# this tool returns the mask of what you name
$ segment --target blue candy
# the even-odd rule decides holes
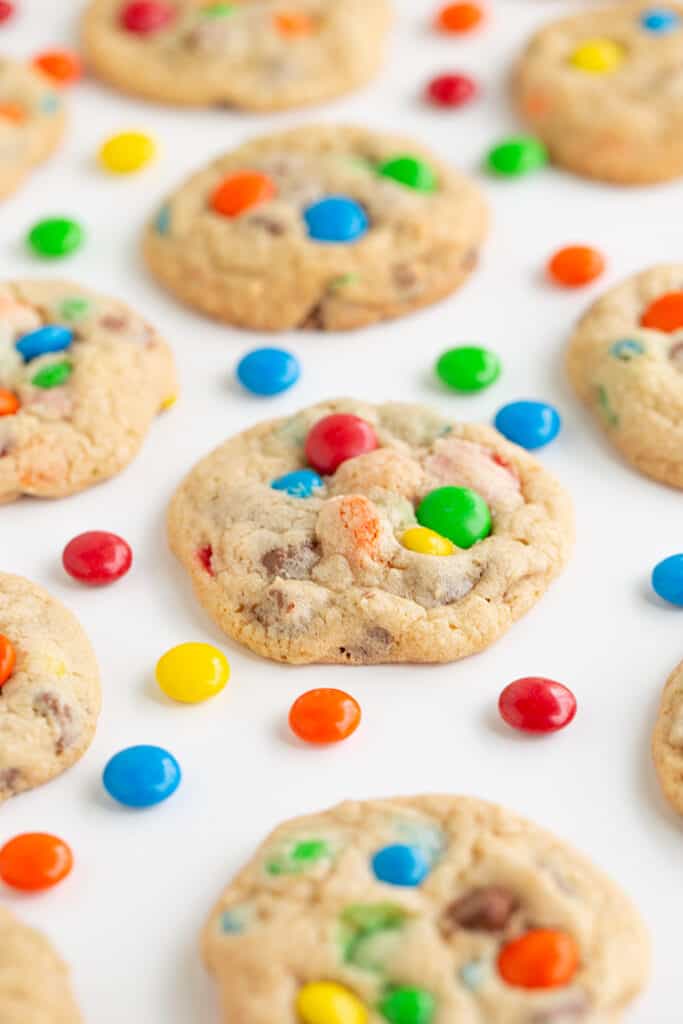
[[[168,205],[163,205],[159,210],[155,219],[154,224],[157,233],[163,236],[167,235],[169,233],[171,224],[171,213]]]
[[[645,350],[644,346],[640,341],[631,339],[622,339],[612,344],[609,349],[610,354],[623,361],[629,361],[635,357],[642,354]]]
[[[495,416],[494,425],[507,439],[530,451],[550,443],[559,433],[561,426],[561,417],[554,407],[546,403],[534,401],[517,401],[503,406]]]
[[[658,7],[645,11],[641,16],[641,23],[644,28],[652,32],[659,33],[663,33],[671,31],[677,28],[680,23],[680,16],[676,11],[670,8],[662,7]]]
[[[294,355],[284,350],[275,348],[261,348],[249,352],[239,363],[236,370],[237,378],[244,388],[254,394],[265,396],[274,395],[286,390],[296,383],[300,375],[300,363]]]
[[[179,785],[181,778],[181,771],[177,760],[167,751],[159,747],[148,745],[138,745],[121,750],[108,761],[103,773],[103,784],[108,793],[121,804],[131,807],[148,807],[161,802],[173,794]]]
[[[279,491],[285,491],[288,495],[299,498],[309,498],[314,491],[324,486],[323,481],[317,473],[310,469],[303,469],[288,473],[271,481],[270,487]]]
[[[672,604],[683,607],[683,554],[675,554],[664,559],[655,566],[651,578],[652,586],[657,595]]]
[[[430,866],[427,858],[422,850],[418,847],[401,844],[397,844],[382,848],[372,857],[372,869],[378,880],[387,884],[404,887],[417,887],[429,873]]]
[[[16,348],[24,360],[28,362],[44,354],[57,352],[65,350],[71,345],[74,335],[71,329],[61,325],[54,324],[45,326],[26,334],[16,342]]]
[[[355,201],[344,196],[330,196],[307,207],[303,214],[310,238],[318,242],[331,243],[347,243],[355,241],[367,232],[369,225],[367,214],[361,205]]]

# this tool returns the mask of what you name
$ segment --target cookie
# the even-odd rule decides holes
[[[64,132],[66,119],[63,104],[52,83],[42,73],[14,60],[0,57],[0,199],[14,191],[34,166],[46,160],[60,142]]]
[[[665,686],[653,735],[652,745],[654,762],[662,791],[669,802],[678,813],[683,815],[683,662],[677,666],[668,679]]]
[[[666,264],[645,271],[625,280],[609,291],[591,307],[581,320],[568,348],[567,366],[570,379],[578,395],[594,413],[611,441],[638,470],[648,476],[675,487],[683,488],[683,264]]]
[[[516,103],[524,119],[545,143],[553,161],[578,174],[621,184],[644,184],[679,177],[683,169],[683,4],[671,1],[662,6],[649,0],[627,1],[612,6],[597,6],[545,26],[532,38],[516,68],[513,87]]]
[[[82,1018],[72,993],[68,969],[45,936],[20,922],[0,905],[0,1021],[4,1024],[82,1024]]]
[[[202,935],[204,958],[220,987],[224,1020],[264,1024],[342,1020],[351,1024],[447,1024],[484,1021],[488,1024],[615,1024],[646,981],[650,945],[643,923],[624,893],[590,862],[550,834],[500,807],[463,796],[422,797],[344,803],[326,812],[289,821],[276,829],[223,893]]]
[[[62,497],[87,488],[118,473],[135,457],[156,414],[172,402],[177,388],[172,353],[156,331],[123,303],[70,283],[34,280],[0,284],[0,504],[27,494],[42,497]]]
[[[226,3],[191,0],[146,0],[145,4],[128,0],[92,0],[86,11],[83,27],[83,44],[88,61],[97,74],[120,90],[166,103],[199,106],[232,106],[254,111],[279,110],[324,101],[353,90],[372,78],[382,62],[384,40],[390,25],[389,0],[295,0],[284,5],[280,0],[242,0]]]
[[[346,399],[320,403],[288,418],[265,422],[229,440],[197,465],[176,492],[168,512],[171,547],[189,572],[199,601],[227,634],[263,656],[291,663],[449,662],[486,648],[536,602],[568,558],[573,533],[571,503],[565,492],[531,455],[508,442],[492,428],[455,423],[422,406],[394,403],[376,406]],[[331,423],[362,440],[336,468],[305,469],[311,453],[311,441]],[[453,498],[460,511],[446,510],[434,533],[428,528],[445,500]]]
[[[473,268],[488,225],[484,202],[473,184],[413,142],[352,127],[308,126],[254,140],[216,161],[190,179],[164,204],[148,227],[143,247],[150,268],[159,281],[180,299],[211,316],[243,327],[271,331],[305,327],[344,330],[403,315],[452,293]],[[320,239],[321,232],[339,240]]]

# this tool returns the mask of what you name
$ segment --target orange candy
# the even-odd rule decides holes
[[[16,655],[14,647],[10,641],[6,636],[0,634],[0,688],[10,677],[14,669],[16,662]]]
[[[498,970],[503,979],[510,985],[530,989],[546,989],[560,987],[569,984],[577,971],[580,959],[579,949],[574,939],[566,932],[549,929],[533,929],[503,947],[498,958]]]
[[[309,691],[300,696],[291,707],[289,715],[289,723],[292,730],[299,738],[309,743],[322,744],[338,742],[347,738],[357,729],[361,719],[361,710],[359,704],[353,697],[341,690],[329,688],[322,688]]]
[[[16,103],[8,102],[4,103],[0,103],[0,117],[18,124],[26,120],[26,111],[24,107]]]
[[[73,857],[69,846],[62,840],[55,836],[45,833],[25,833],[17,836],[7,842],[0,850],[0,878],[9,886],[24,891],[40,891],[54,886],[68,875],[73,865]]]
[[[605,267],[605,260],[601,253],[597,250],[587,246],[569,246],[557,251],[551,258],[547,266],[548,276],[557,284],[567,287],[580,287],[591,282],[601,275]]]
[[[282,36],[292,37],[307,36],[312,34],[314,27],[313,19],[308,15],[302,12],[284,12],[274,15],[274,22],[277,30]]]
[[[471,2],[455,2],[443,7],[437,16],[436,25],[439,30],[450,33],[461,33],[470,31],[482,21],[484,16],[482,8],[479,4]]]
[[[665,293],[650,304],[644,313],[641,319],[642,326],[664,332],[671,333],[683,328],[683,291]]]
[[[254,171],[243,171],[230,175],[223,180],[214,193],[212,199],[212,207],[216,212],[229,217],[236,217],[254,207],[266,202],[274,197],[276,193],[275,185],[267,175]]]
[[[78,56],[68,51],[58,50],[44,51],[33,59],[33,64],[51,78],[57,85],[68,85],[77,81],[82,75],[82,65]]]
[[[9,415],[13,415],[19,410],[20,406],[19,400],[13,392],[4,388],[0,388],[0,417]]]

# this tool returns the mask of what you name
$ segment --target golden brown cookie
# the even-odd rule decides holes
[[[4,56],[0,61],[0,199],[14,191],[34,166],[46,160],[59,143],[63,135],[66,121],[63,101],[50,81],[41,72]]]

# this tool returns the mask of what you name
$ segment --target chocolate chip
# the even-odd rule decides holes
[[[321,330],[325,328],[325,319],[323,303],[316,303],[308,312],[299,325],[303,329],[310,329]]]
[[[252,216],[248,219],[248,223],[261,228],[271,235],[276,236],[283,236],[286,232],[286,226],[281,222],[272,217],[261,214]]]
[[[683,343],[679,342],[672,347],[669,352],[669,359],[677,370],[683,371]]]
[[[299,546],[291,545],[285,548],[281,547],[271,549],[262,556],[261,563],[269,574],[287,579],[308,579],[313,568],[318,562],[320,557],[317,545],[306,543]]]
[[[414,268],[407,264],[399,264],[394,267],[392,272],[394,281],[397,287],[401,289],[406,290],[413,288],[418,284],[418,276]]]
[[[99,322],[101,326],[109,330],[118,331],[123,330],[127,325],[127,320],[124,316],[108,314],[102,317],[101,317]]]
[[[22,775],[21,771],[17,768],[11,768],[0,771],[0,793],[5,792],[13,793],[18,790]]]
[[[537,1012],[529,1020],[529,1024],[566,1024],[579,1020],[586,1015],[589,1008],[588,997],[583,993],[576,993],[571,999],[553,1008]]]
[[[367,635],[369,640],[374,644],[384,647],[390,646],[393,641],[393,636],[388,630],[380,626],[372,626],[368,631]]]
[[[55,751],[58,756],[62,754],[66,748],[74,742],[76,736],[74,725],[72,708],[60,700],[59,696],[55,692],[45,691],[34,697],[33,708],[50,722],[54,723],[58,734],[55,743]]]
[[[503,931],[518,905],[517,897],[507,888],[497,885],[491,885],[470,890],[447,907],[442,915],[441,930],[447,936],[452,935],[458,928],[491,932]]]
[[[473,270],[477,265],[479,257],[478,250],[475,248],[469,248],[463,256],[461,263],[462,268],[467,271]]]

